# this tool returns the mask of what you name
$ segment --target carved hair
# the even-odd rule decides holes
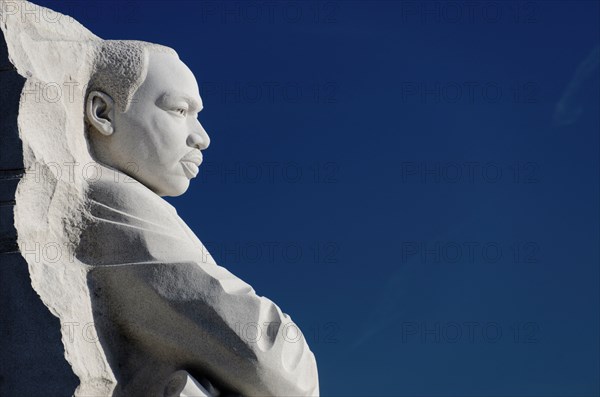
[[[146,78],[150,51],[171,54],[178,58],[176,51],[169,47],[141,41],[119,40],[104,40],[99,47],[94,62],[92,73],[86,94],[95,90],[103,92],[112,97],[119,109],[123,112],[127,110],[136,91]]]

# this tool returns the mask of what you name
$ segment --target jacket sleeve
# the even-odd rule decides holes
[[[284,313],[269,299],[257,295],[251,287],[222,267],[210,262],[180,262],[176,263],[139,263],[96,267],[91,269],[88,276],[90,286],[103,309],[123,334],[177,366],[186,366],[227,388],[248,397],[255,396],[319,396],[319,388],[316,361],[301,332],[288,315]]]

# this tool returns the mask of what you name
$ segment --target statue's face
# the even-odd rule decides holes
[[[197,82],[189,68],[173,55],[160,53],[150,53],[147,77],[135,93],[127,112],[121,112],[115,108],[112,123],[114,131],[110,136],[100,138],[104,139],[99,160],[128,174],[161,196],[177,196],[183,194],[189,186],[190,180],[197,175],[199,166],[202,161],[202,150],[208,147],[210,139],[196,117],[202,108],[202,103]]]

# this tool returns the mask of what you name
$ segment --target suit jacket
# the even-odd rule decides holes
[[[77,259],[90,266],[88,280],[96,328],[107,357],[120,385],[117,394],[132,395],[164,395],[164,380],[175,371],[184,369],[200,379],[207,378],[220,389],[248,396],[319,396],[319,388],[316,361],[304,338],[288,315],[267,298],[257,295],[252,287],[216,263],[201,242],[177,214],[175,208],[141,184],[130,179],[116,183],[111,176],[116,172],[108,169],[102,178],[89,185],[86,221],[76,253]]]

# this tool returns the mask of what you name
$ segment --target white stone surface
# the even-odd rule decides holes
[[[218,397],[218,394],[212,394],[207,390],[185,371],[176,371],[171,377],[168,382],[164,395],[166,397]]]
[[[1,1],[1,29],[6,39],[10,61],[26,80],[19,109],[18,124],[27,176],[19,182],[16,196],[15,219],[19,247],[28,264],[32,286],[52,313],[61,320],[65,356],[80,381],[76,396],[164,395],[166,384],[186,370],[185,393],[194,393],[200,384],[215,385],[211,394],[236,393],[246,396],[319,396],[316,361],[305,340],[289,316],[226,269],[216,264],[202,243],[160,195],[182,195],[197,171],[210,138],[195,117],[202,104],[195,77],[172,50],[137,42],[105,42],[73,20],[24,1],[11,3],[20,9],[6,8],[8,1]],[[22,17],[25,7],[30,14],[37,12],[40,18]],[[110,71],[126,77],[111,80]],[[120,57],[111,59],[111,50]]]

